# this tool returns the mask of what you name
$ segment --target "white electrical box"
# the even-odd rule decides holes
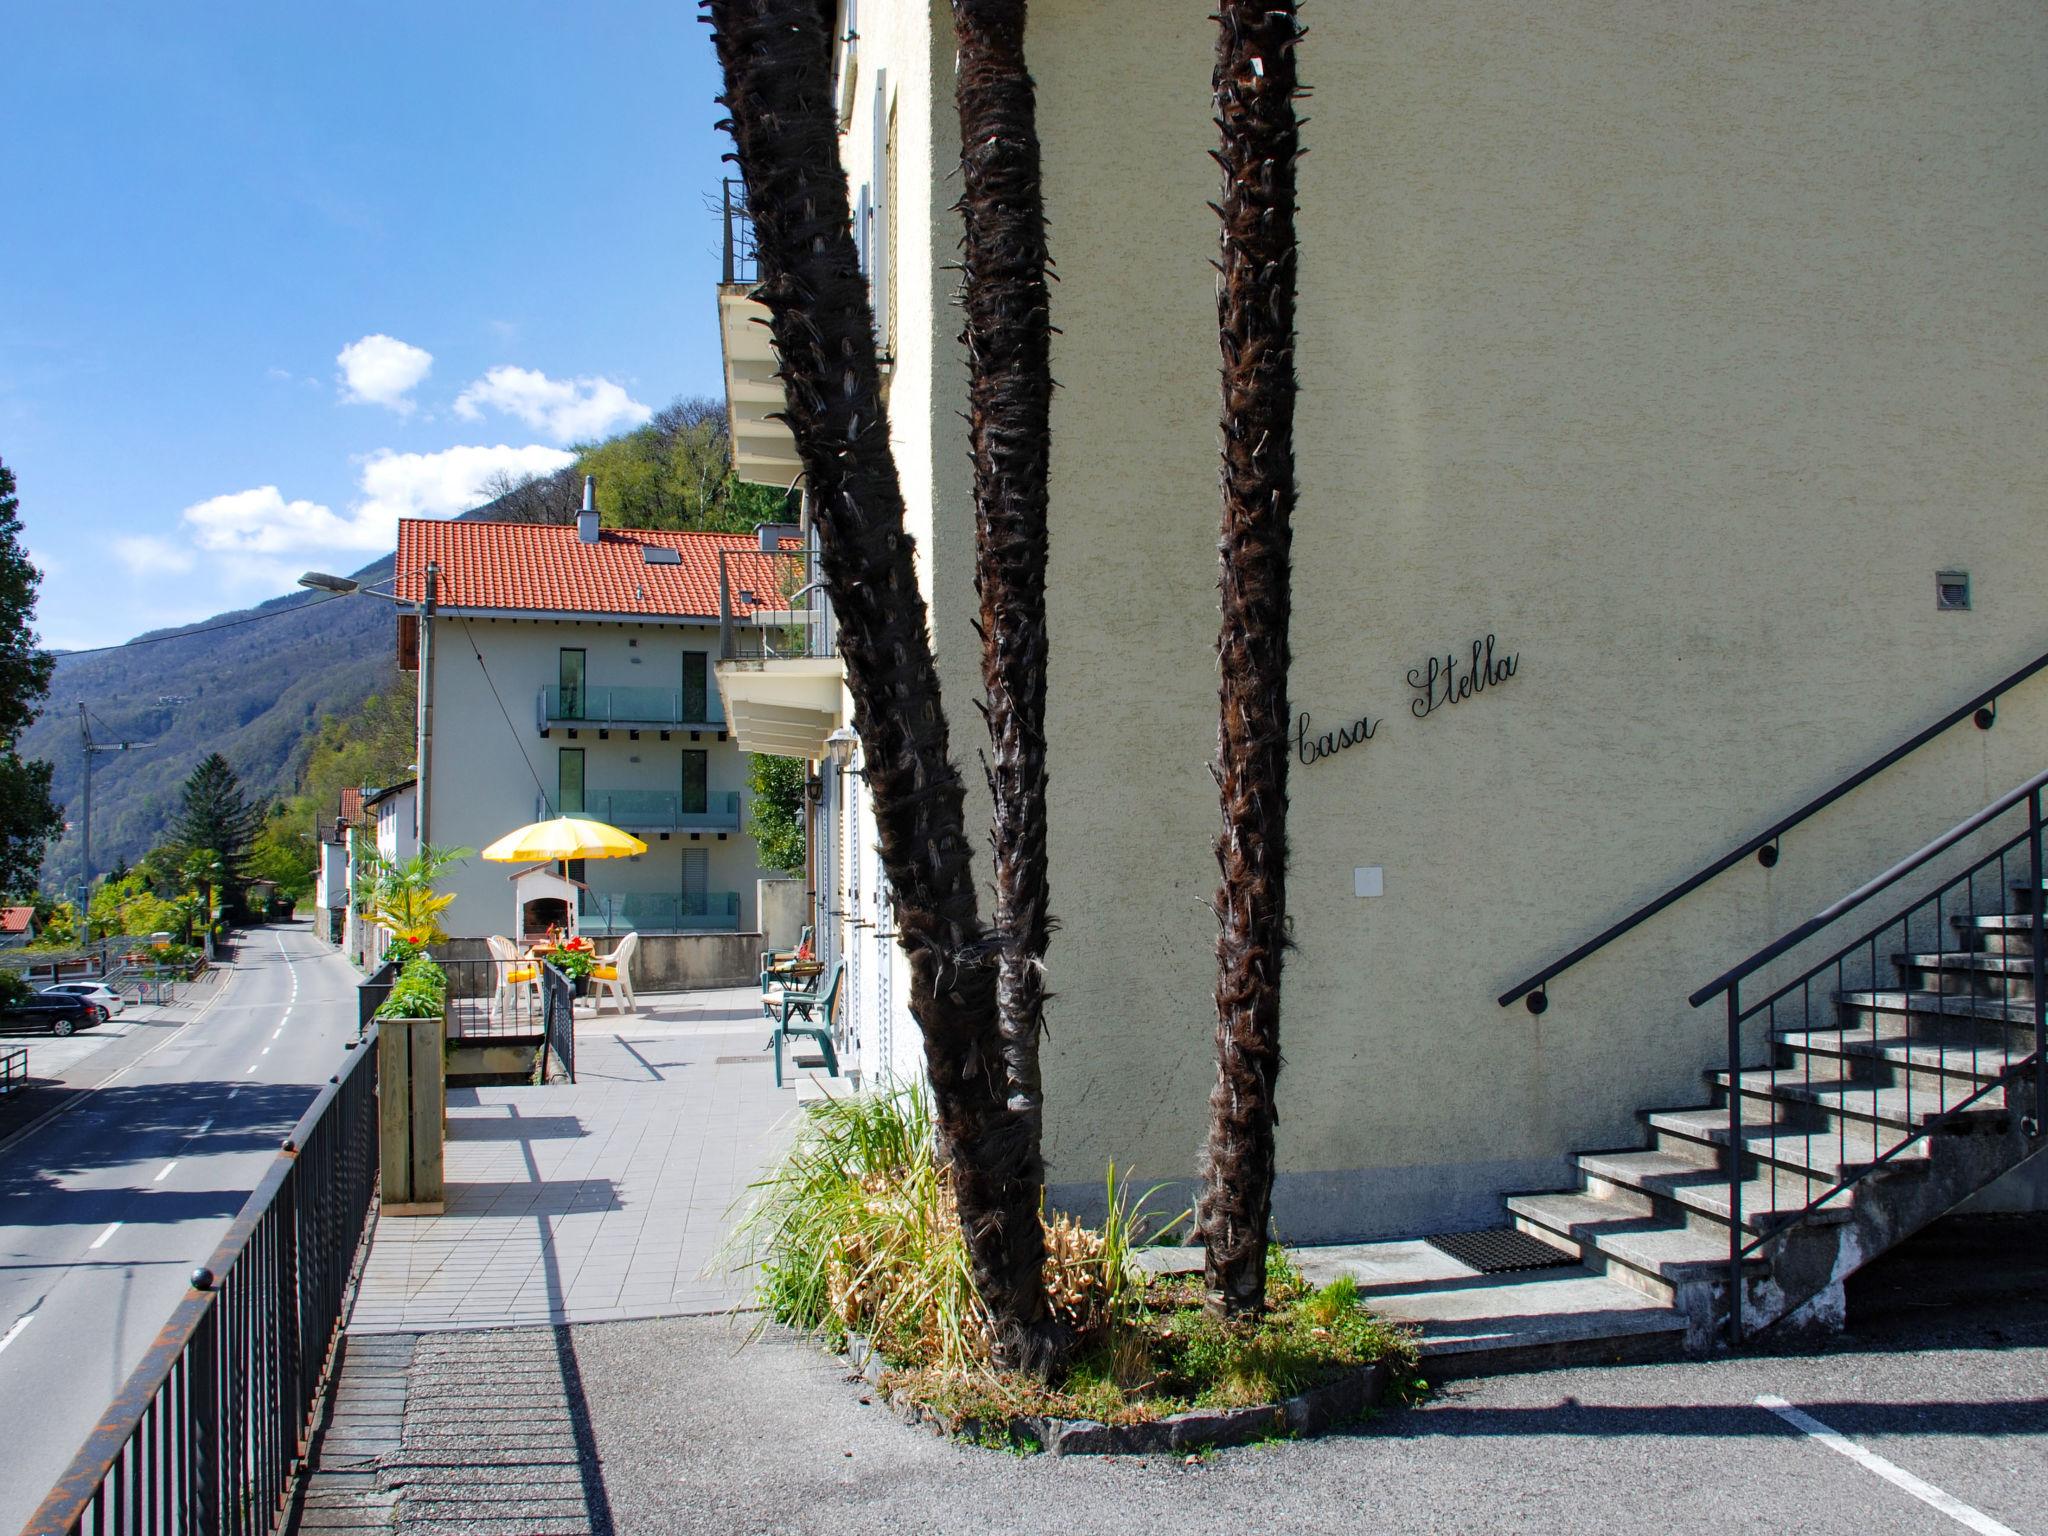
[[[1358,898],[1378,897],[1384,894],[1384,872],[1382,866],[1362,866],[1354,868],[1354,892]]]

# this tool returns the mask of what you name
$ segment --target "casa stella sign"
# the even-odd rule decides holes
[[[1502,685],[1517,676],[1520,654],[1500,649],[1496,635],[1489,633],[1482,639],[1472,641],[1467,658],[1452,652],[1430,656],[1425,663],[1406,672],[1406,683],[1412,694],[1408,705],[1412,716],[1424,720],[1444,708],[1466,702]],[[1384,721],[1366,714],[1333,730],[1316,733],[1310,713],[1304,710],[1298,717],[1291,740],[1300,764],[1312,765],[1372,739]]]

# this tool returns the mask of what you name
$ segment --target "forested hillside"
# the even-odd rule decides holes
[[[93,772],[93,860],[99,872],[139,858],[165,836],[182,780],[212,751],[227,758],[254,799],[277,800],[295,792],[321,721],[347,715],[371,694],[406,686],[395,670],[395,611],[390,602],[364,595],[340,598],[302,592],[160,634],[173,637],[102,652],[60,656],[46,710],[21,740],[22,755],[55,763],[54,792],[72,826],[44,861],[44,888],[57,891],[75,885],[81,873],[82,760],[78,705],[89,708],[96,743],[136,742],[133,751],[98,755]],[[706,401],[680,401],[639,429],[579,449],[578,463],[554,476],[490,486],[494,499],[464,516],[562,522],[573,518],[583,473],[598,474],[600,511],[607,526],[736,529],[779,515],[781,495],[732,480],[722,407]],[[353,574],[366,583],[390,576],[393,561],[388,557]]]

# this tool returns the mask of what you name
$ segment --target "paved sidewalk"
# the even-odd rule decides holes
[[[379,1220],[349,1329],[354,1334],[593,1321],[721,1311],[745,1300],[744,1282],[708,1271],[727,1230],[729,1213],[793,1133],[797,1090],[775,1088],[756,991],[741,989],[645,998],[639,1016],[578,1014],[576,1085],[451,1090],[444,1215]]]

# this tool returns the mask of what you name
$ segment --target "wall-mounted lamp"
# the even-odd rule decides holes
[[[849,726],[841,726],[832,731],[825,740],[826,754],[835,766],[844,769],[850,762],[859,739],[857,733]]]

